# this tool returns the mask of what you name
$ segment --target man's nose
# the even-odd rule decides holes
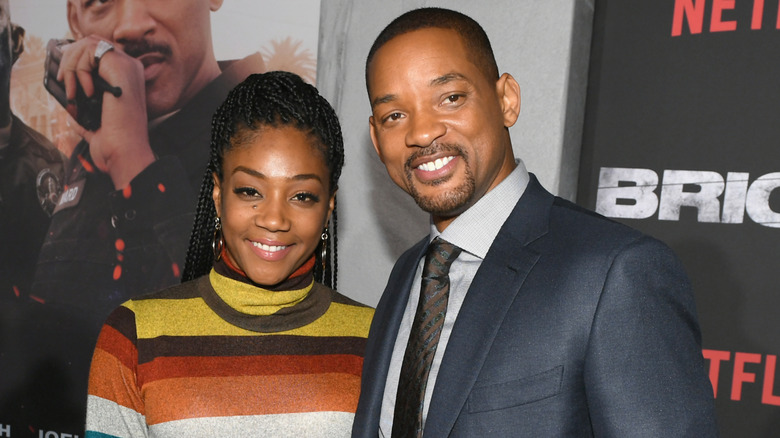
[[[118,15],[114,32],[114,41],[120,42],[130,40],[136,40],[141,39],[155,28],[156,22],[149,10],[147,2],[138,0],[124,0],[118,5],[117,12]]]
[[[445,134],[447,130],[446,124],[441,119],[434,111],[420,110],[409,115],[408,130],[406,134],[406,142],[407,146],[426,147],[430,145],[437,139]]]

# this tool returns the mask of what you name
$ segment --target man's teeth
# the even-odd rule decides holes
[[[417,168],[424,171],[432,171],[440,169],[451,161],[455,156],[448,156],[446,157],[437,159],[433,161],[420,164]]]
[[[280,251],[288,247],[286,246],[267,245],[260,243],[256,242],[252,242],[252,244],[256,247],[265,251],[271,252],[275,252]]]

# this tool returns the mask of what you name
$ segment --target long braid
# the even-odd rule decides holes
[[[332,239],[330,239],[333,266],[332,271],[333,272],[332,279],[332,288],[337,290],[337,281],[336,274],[338,270],[338,247],[337,230],[338,226],[337,215],[337,208],[334,204],[334,209],[331,220],[332,224],[333,233],[332,234]],[[336,202],[334,198],[334,203]]]
[[[223,158],[226,151],[250,141],[263,126],[275,127],[292,126],[310,135],[314,145],[323,153],[330,175],[330,191],[335,194],[344,160],[342,131],[335,111],[313,86],[306,83],[297,75],[287,72],[276,71],[262,74],[253,74],[231,91],[213,116],[210,159],[202,183],[182,280],[187,281],[207,274],[213,265],[214,257],[212,246],[216,213],[212,197],[214,186],[214,175],[221,180]],[[337,274],[336,233],[336,210],[332,214],[333,227],[329,227],[328,256],[323,270],[320,252],[316,250],[315,279],[335,288]]]

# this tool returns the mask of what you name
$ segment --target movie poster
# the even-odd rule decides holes
[[[667,242],[681,258],[693,284],[702,331],[703,353],[714,392],[721,434],[725,437],[777,437],[780,424],[780,372],[776,363],[780,348],[780,324],[777,317],[780,300],[777,290],[778,248],[780,242],[780,158],[777,143],[780,133],[777,78],[780,65],[776,50],[780,47],[780,18],[777,1],[664,0],[666,1],[596,1],[596,7],[578,202]]]
[[[0,170],[0,437],[32,436],[50,438],[83,437],[87,377],[91,353],[102,321],[111,310],[130,297],[179,283],[198,192],[207,161],[211,115],[229,90],[249,74],[273,70],[288,70],[315,84],[319,25],[320,0],[229,0],[216,10],[207,11],[210,2],[146,2],[138,0],[103,2],[76,0],[0,0],[0,126]],[[127,109],[114,101],[57,96],[56,62],[63,40],[82,40],[96,34],[142,62],[146,96],[145,105]],[[116,145],[128,143],[152,149],[154,160],[144,165]],[[212,66],[211,57],[217,59],[218,71],[206,80],[189,73],[204,65]],[[116,189],[118,168],[138,170],[123,190]],[[134,91],[105,81],[97,86],[118,98]],[[119,148],[124,161],[101,160],[99,151],[112,147]],[[138,127],[129,122],[142,116],[149,126],[138,135],[120,135]],[[109,112],[110,107],[123,111],[123,118]]]

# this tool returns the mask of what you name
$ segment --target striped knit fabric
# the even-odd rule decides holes
[[[256,436],[327,437],[349,436],[359,394],[364,349],[373,310],[316,283],[300,291],[271,292],[224,277],[213,271],[209,275],[149,296],[128,301],[112,313],[101,331],[94,354],[90,373],[86,437],[179,437]]]

